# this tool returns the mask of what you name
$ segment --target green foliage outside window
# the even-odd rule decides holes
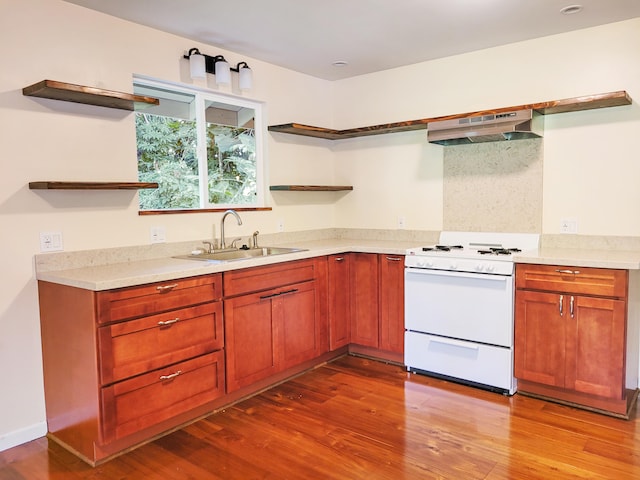
[[[207,124],[207,157],[209,202],[213,204],[247,204],[255,202],[256,182],[255,140],[253,129],[240,128],[221,125]]]
[[[169,209],[191,209],[200,207],[199,197],[198,160],[196,154],[196,122],[149,114],[136,113],[136,131],[139,180],[143,182],[158,182],[159,189],[140,190],[140,210]]]

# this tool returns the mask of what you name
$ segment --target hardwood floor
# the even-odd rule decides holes
[[[400,367],[356,357],[343,357],[97,467],[90,467],[54,443],[42,438],[0,453],[0,480],[81,479],[421,479],[636,479],[640,478],[640,423],[634,410],[631,420],[626,421],[518,395],[508,397],[423,376],[410,375]]]

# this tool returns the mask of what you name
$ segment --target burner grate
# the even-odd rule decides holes
[[[478,253],[485,255],[489,254],[496,255],[511,255],[512,253],[516,253],[521,251],[521,249],[517,248],[490,247],[489,249],[478,250]]]

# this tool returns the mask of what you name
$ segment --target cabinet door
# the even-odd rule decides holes
[[[625,394],[625,371],[624,366],[626,311],[626,303],[620,300],[586,297],[574,297],[573,316],[564,317],[573,335],[568,335],[566,377],[566,387],[575,391],[614,399],[623,399]]]
[[[231,392],[276,373],[278,366],[277,354],[275,343],[278,333],[278,327],[272,315],[271,298],[277,291],[267,291],[254,294],[241,296],[224,301],[224,307],[226,338],[225,348],[226,352],[226,366],[227,392]]]
[[[380,335],[379,324],[379,311],[378,284],[379,280],[378,269],[378,254],[353,253],[351,257],[350,286],[352,299],[351,306],[352,311],[351,330],[351,342],[360,345],[378,348]]]
[[[279,294],[272,299],[272,309],[274,321],[280,324],[281,337],[277,343],[278,353],[282,363],[281,368],[284,369],[314,358],[327,351],[326,328],[322,328],[323,319],[315,286],[315,282],[306,282],[281,289]]]
[[[341,255],[332,255],[328,257],[328,306],[329,328],[329,345],[331,351],[350,343],[351,311],[349,280],[350,270],[350,254],[343,254]]]
[[[560,301],[561,295],[556,294],[517,290],[515,297],[515,364],[514,369],[516,378],[553,386],[564,387],[565,381],[565,358],[566,330],[565,323],[569,315],[569,296],[563,296],[563,312],[560,316]]]
[[[380,349],[398,353],[404,353],[404,255],[389,255],[381,254],[379,259],[380,265]]]

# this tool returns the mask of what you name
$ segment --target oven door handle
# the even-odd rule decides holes
[[[460,272],[444,270],[424,269],[407,267],[405,271],[407,275],[417,275],[440,276],[445,277],[468,278],[502,282],[506,282],[508,278],[512,278],[508,275],[503,275],[480,273],[464,272]]]
[[[452,346],[478,351],[480,347],[476,344],[474,344],[467,342],[459,341],[451,339],[437,338],[431,338],[429,341],[433,343]]]

